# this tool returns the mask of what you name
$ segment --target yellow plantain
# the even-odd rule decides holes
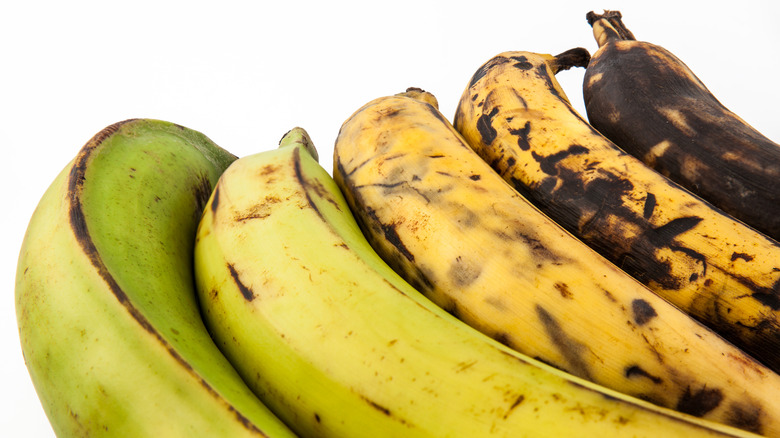
[[[334,178],[374,248],[397,272],[434,302],[473,327],[520,352],[607,387],[684,412],[759,433],[780,436],[780,377],[639,283],[553,222],[513,189],[477,155],[437,109],[435,97],[417,88],[371,101],[354,113],[341,127],[334,149]]]
[[[521,193],[562,226],[662,296],[758,359],[776,372],[780,371],[780,244],[729,216],[624,152],[592,127],[572,107],[555,76],[558,71],[576,65],[572,54],[585,49],[576,49],[557,56],[524,52],[508,52],[497,55],[482,66],[461,97],[453,124],[476,152]]]

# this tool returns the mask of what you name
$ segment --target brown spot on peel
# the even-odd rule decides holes
[[[702,417],[717,407],[723,399],[723,393],[718,389],[709,389],[705,387],[697,391],[692,391],[689,386],[678,401],[675,409],[681,412],[689,414],[698,417]]]
[[[493,108],[491,112],[487,114],[482,114],[477,120],[476,124],[477,130],[480,134],[483,143],[488,145],[492,144],[495,139],[497,135],[497,131],[492,125],[492,118],[499,112],[498,108]]]
[[[658,315],[652,306],[652,305],[643,299],[635,299],[632,303],[632,308],[634,320],[637,324],[641,326],[647,323]]]
[[[648,379],[655,384],[660,384],[663,380],[659,377],[652,375],[638,365],[633,365],[626,368],[624,373],[627,378],[639,377],[643,377]]]
[[[571,338],[564,330],[553,316],[541,306],[537,304],[536,308],[537,314],[545,330],[553,343],[566,360],[570,367],[569,372],[589,380],[592,379],[588,363],[583,356],[583,354],[587,347],[575,339]]]
[[[248,301],[252,301],[255,297],[253,291],[248,287],[240,280],[239,275],[235,268],[233,264],[228,263],[227,266],[233,280],[234,281],[243,297]]]

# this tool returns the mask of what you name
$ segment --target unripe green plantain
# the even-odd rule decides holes
[[[164,121],[137,119],[113,124],[95,135],[57,177],[42,198],[31,219],[20,254],[16,282],[16,306],[20,338],[27,368],[56,436],[169,437],[294,437],[293,433],[255,397],[210,338],[200,316],[193,283],[192,253],[196,228],[202,209],[219,175],[236,157],[197,132]]]
[[[526,357],[481,334],[430,302],[400,277],[374,252],[359,228],[336,184],[312,155],[313,146],[305,131],[297,127],[284,136],[279,148],[238,159],[221,177],[201,221],[195,250],[196,276],[205,318],[219,344],[244,377],[273,410],[304,437],[358,437],[560,437],[564,436],[645,437],[753,436],[748,433],[658,407],[597,386]]]
[[[558,223],[659,294],[725,337],[776,372],[780,371],[780,244],[729,216],[624,152],[593,128],[573,109],[554,75],[560,70],[571,66],[576,49],[557,56],[524,52],[508,52],[497,55],[483,65],[462,95],[453,123],[475,151],[522,194]],[[587,64],[587,56],[574,57],[583,60]]]
[[[342,125],[335,144],[334,177],[372,245],[390,265],[431,300],[482,332],[523,353],[604,386],[684,412],[769,435],[780,435],[780,377],[639,283],[556,224],[521,196],[476,154],[437,109],[429,93],[413,91],[377,99],[362,107]]]
[[[716,206],[776,240],[780,240],[780,145],[766,137],[723,105],[683,62],[663,47],[637,40],[623,24],[619,11],[607,11],[602,15],[589,12],[587,18],[599,46],[586,70],[583,87],[587,116],[592,125],[621,148]]]

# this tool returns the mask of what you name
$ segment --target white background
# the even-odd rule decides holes
[[[777,1],[707,2],[659,1],[414,1],[361,2],[331,1],[144,1],[122,2],[96,1],[29,1],[7,1],[0,11],[0,139],[6,171],[2,172],[4,194],[2,261],[0,265],[0,331],[2,394],[0,401],[0,437],[53,437],[26,370],[18,341],[13,296],[16,261],[26,225],[40,197],[55,176],[91,136],[109,124],[132,117],[159,118],[197,130],[240,157],[275,147],[282,134],[296,125],[307,129],[319,151],[321,164],[331,172],[332,147],[341,122],[368,100],[416,86],[436,94],[445,117],[451,120],[458,100],[472,73],[492,56],[510,49],[556,54],[579,45],[594,53],[597,47],[584,15],[590,10],[619,9],[635,37],[662,45],[683,59],[725,105],[776,142],[780,140],[780,84],[777,80],[780,69],[780,14]],[[558,78],[577,110],[584,116],[581,88],[583,69],[559,73]]]

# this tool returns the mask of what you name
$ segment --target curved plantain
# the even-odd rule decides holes
[[[583,85],[584,99],[588,119],[595,128],[626,151],[721,209],[776,240],[780,239],[780,145],[766,137],[724,106],[681,60],[662,47],[635,39],[632,33],[623,25],[619,11],[607,11],[602,15],[589,12],[587,18],[599,46],[586,70]]]

